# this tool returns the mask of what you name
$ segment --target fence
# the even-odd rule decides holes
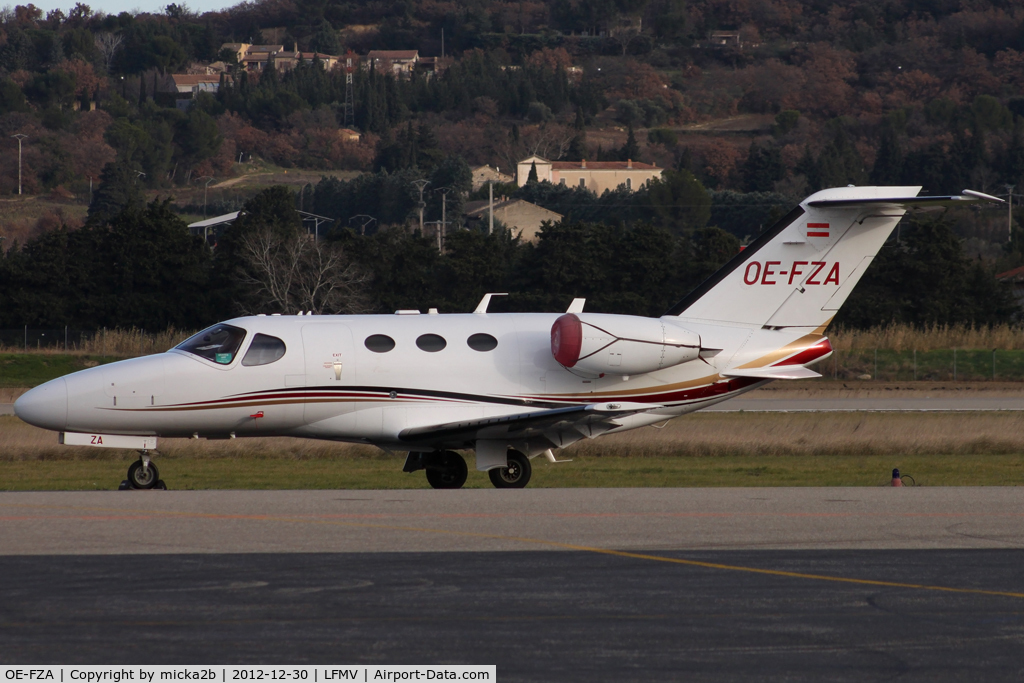
[[[116,330],[80,330],[68,328],[34,328],[26,327],[11,329],[0,329],[0,352],[14,353],[19,352],[71,353],[121,357],[132,357],[164,352],[191,335],[187,332],[180,332],[174,329],[153,333],[149,333],[142,329]]]
[[[938,349],[922,350],[862,349],[836,350],[830,358],[817,365],[816,370],[827,378],[839,380],[918,381],[1024,381],[1024,349]],[[0,329],[0,352],[14,353],[23,352],[88,354],[100,356],[131,357],[163,352],[187,338],[192,332],[171,329],[153,334],[141,329],[88,331],[66,328],[24,328]]]
[[[910,350],[899,351],[888,349],[854,349],[843,351],[835,351],[832,357],[819,364],[815,370],[827,377],[844,380],[861,379],[894,382],[903,381],[1024,381],[1024,350],[962,349],[940,349],[924,351]]]

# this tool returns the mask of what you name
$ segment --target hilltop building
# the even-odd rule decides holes
[[[610,162],[566,161],[550,161],[538,156],[532,156],[517,162],[517,185],[521,187],[526,184],[532,167],[536,167],[538,181],[582,187],[601,195],[606,190],[613,190],[621,185],[631,190],[636,190],[653,179],[661,177],[663,169],[653,165],[629,160],[624,162],[614,161]]]

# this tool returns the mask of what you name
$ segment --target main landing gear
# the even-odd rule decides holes
[[[421,469],[425,470],[428,483],[435,489],[459,489],[465,484],[468,474],[468,468],[463,456],[451,450],[430,452],[410,452],[403,469],[404,472],[413,472]],[[516,450],[508,450],[507,467],[494,468],[488,471],[489,478],[496,488],[524,488],[531,479],[532,469],[529,457]]]
[[[411,452],[402,471],[412,472],[422,469],[426,470],[426,479],[434,489],[459,489],[465,484],[468,474],[468,467],[463,457],[455,451],[437,451],[435,452]]]
[[[159,472],[156,466],[152,462],[148,451],[140,451],[140,458],[129,467],[126,480],[121,483],[120,489],[166,489],[166,485],[159,477]]]

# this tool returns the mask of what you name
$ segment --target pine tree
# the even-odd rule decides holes
[[[903,155],[894,125],[888,124],[883,127],[878,154],[870,175],[870,181],[876,185],[890,185],[899,183],[903,173]]]
[[[628,134],[626,142],[620,151],[620,156],[621,160],[631,160],[638,159],[640,155],[640,150],[634,133],[633,126],[630,124],[628,128]]]
[[[527,184],[530,184],[539,182],[537,170],[535,162],[531,162],[531,165],[527,180]]]

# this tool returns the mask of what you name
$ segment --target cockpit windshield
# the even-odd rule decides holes
[[[246,335],[246,331],[240,328],[229,325],[219,324],[197,334],[178,345],[174,348],[202,357],[219,364],[227,365],[233,361]]]

